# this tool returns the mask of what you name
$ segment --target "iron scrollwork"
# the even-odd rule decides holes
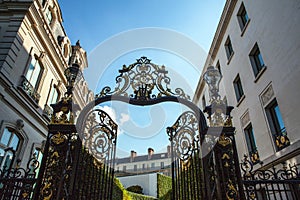
[[[33,154],[33,156],[28,162],[25,168],[20,167],[21,160],[17,160],[16,167],[14,168],[8,166],[4,166],[0,171],[0,199],[30,199],[32,195],[34,187],[35,182],[36,184],[37,176],[37,169],[39,168],[40,164],[37,159],[35,154]]]
[[[170,77],[167,76],[168,72],[164,65],[160,66],[150,62],[151,60],[146,57],[142,57],[139,59],[136,60],[138,61],[128,66],[124,65],[123,64],[123,68],[119,70],[120,75],[116,77],[116,81],[117,85],[114,90],[107,86],[103,88],[99,94],[95,96],[98,98],[103,97],[109,95],[115,95],[124,96],[140,100],[145,101],[158,98],[164,96],[174,96],[182,98],[190,101],[190,96],[184,93],[183,89],[177,88],[173,92],[169,86],[171,81]],[[155,94],[153,93],[158,92]]]
[[[100,162],[104,162],[108,160],[110,155],[114,149],[116,142],[118,126],[110,117],[107,113],[100,109],[94,109],[88,113],[83,124],[84,126],[81,133],[84,147]]]
[[[254,170],[254,164],[246,154],[241,164],[241,166],[246,196],[250,199],[259,199],[263,196],[267,196],[272,199],[276,194],[276,199],[290,199],[295,200],[300,198],[300,190],[299,186],[300,182],[300,172],[296,164],[292,165],[293,164],[286,165],[286,163],[282,163],[282,168],[277,168],[273,166],[267,169],[260,169]]]
[[[188,111],[186,112],[185,112],[180,116],[172,127],[168,127],[167,130],[170,140],[172,140],[174,152],[175,156],[183,161],[187,161],[190,157],[192,153],[195,148],[198,148],[199,136],[198,134],[197,136],[198,130],[198,122],[193,112],[189,111]]]

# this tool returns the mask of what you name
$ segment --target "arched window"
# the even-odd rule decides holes
[[[5,127],[0,135],[0,169],[2,169],[5,167],[7,168],[12,164],[14,157],[20,148],[22,141],[20,137],[15,130],[9,127]]]

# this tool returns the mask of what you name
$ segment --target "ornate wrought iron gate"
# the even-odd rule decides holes
[[[104,110],[94,109],[87,114],[84,122],[85,126],[78,132],[75,125],[67,123],[63,124],[55,124],[56,119],[49,127],[49,133],[45,149],[45,153],[41,168],[42,173],[40,174],[34,199],[111,199],[112,193],[112,187],[114,175],[114,167],[115,147],[117,136],[117,126]]]
[[[20,160],[17,160],[17,164],[15,168],[12,166],[15,160],[15,151],[11,148],[5,150],[12,152],[12,159],[9,166],[4,166],[3,169],[0,169],[0,200],[15,200],[22,199],[24,200],[31,199],[33,193],[34,185],[37,179],[37,171],[39,164],[35,155],[29,160],[25,168],[20,167]]]
[[[180,116],[172,127],[168,127],[167,130],[171,144],[172,168],[172,199],[198,200],[203,199],[205,194],[204,189],[204,185],[203,170],[200,147],[200,140],[198,128],[198,121],[193,112],[187,111]]]
[[[19,168],[14,169],[10,166],[9,170],[0,171],[0,199],[49,199],[64,200],[83,199],[108,200],[112,199],[112,193],[114,174],[114,164],[118,126],[105,112],[97,107],[101,103],[114,100],[128,103],[133,105],[142,106],[152,105],[163,102],[176,102],[189,107],[191,111],[184,112],[171,127],[166,128],[171,143],[172,165],[172,200],[213,200],[217,199],[238,200],[253,199],[299,199],[299,173],[297,168],[289,169],[285,168],[280,171],[260,171],[252,172],[251,163],[244,162],[242,166],[245,173],[242,181],[234,134],[234,129],[231,124],[230,112],[232,108],[220,103],[219,97],[215,96],[213,107],[206,108],[210,122],[213,117],[217,126],[208,128],[204,115],[198,107],[190,101],[189,96],[181,89],[176,87],[175,92],[169,88],[170,80],[164,66],[159,66],[152,63],[145,57],[141,57],[137,62],[119,70],[120,74],[116,79],[117,85],[113,91],[110,87],[104,87],[96,97],[95,101],[88,104],[81,112],[75,126],[73,109],[76,108],[72,100],[72,92],[75,76],[69,73],[79,71],[78,65],[66,72],[68,82],[66,94],[59,103],[52,105],[54,112],[52,116],[39,175],[37,179],[35,171],[39,165],[36,160],[32,160],[22,175]],[[32,192],[35,185],[34,194]]]
[[[274,166],[268,169],[263,169],[255,170],[253,165],[249,158],[245,156],[244,161],[240,164],[243,172],[243,181],[246,197],[247,199],[252,200],[266,200],[270,199],[283,200],[296,200],[300,199],[300,172],[297,165],[291,165],[287,166],[284,162],[281,168],[278,169]]]

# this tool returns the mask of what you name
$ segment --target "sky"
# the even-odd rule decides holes
[[[73,45],[80,39],[81,46],[87,51],[89,67],[84,71],[84,76],[90,88],[96,95],[103,87],[108,85],[113,89],[115,85],[115,77],[119,75],[118,71],[124,64],[128,65],[133,63],[142,56],[147,56],[153,63],[166,66],[171,81],[170,88],[181,88],[192,97],[196,87],[205,61],[226,0],[190,0],[186,1],[178,0],[126,0],[90,0],[82,1],[58,0],[63,15],[63,26]],[[117,143],[118,157],[128,156],[131,150],[137,151],[138,155],[146,154],[149,146],[157,152],[165,151],[169,142],[165,131],[167,126],[173,125],[180,114],[189,108],[178,104],[167,103],[146,107],[139,107],[117,102],[110,102],[99,106],[112,115],[118,124],[120,129]]]

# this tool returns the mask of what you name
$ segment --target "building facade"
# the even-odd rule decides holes
[[[12,163],[14,166],[19,159],[21,166],[25,166],[33,153],[40,153],[43,147],[43,142],[47,136],[48,130],[47,126],[49,122],[52,111],[50,104],[57,102],[66,90],[65,86],[67,81],[64,75],[64,70],[74,63],[78,64],[82,72],[88,66],[86,53],[78,41],[75,45],[71,45],[71,42],[65,32],[62,22],[62,17],[60,8],[56,0],[24,0],[14,1],[8,0],[2,1],[0,1],[0,167],[8,166]],[[89,89],[83,77],[75,87],[74,96],[75,101],[81,109],[87,102],[93,98],[93,94]]]
[[[202,77],[208,66],[212,65],[218,68],[222,76],[220,83],[220,93],[226,103],[234,108],[232,112],[233,120],[233,125],[236,129],[236,141],[240,160],[246,154],[250,157],[256,168],[263,167],[267,168],[284,162],[291,163],[300,163],[300,142],[299,131],[300,125],[299,118],[300,81],[298,77],[300,73],[300,42],[299,37],[300,33],[299,16],[300,1],[294,0],[285,1],[275,0],[253,1],[247,0],[227,0],[212,43],[193,101],[204,109],[209,103],[208,89]]]
[[[148,153],[149,154],[145,155],[138,156],[135,151],[132,150],[130,156],[123,158],[116,158],[115,165],[116,175],[117,177],[135,175],[139,175],[153,173],[161,173],[168,176],[171,176],[171,155],[170,146],[168,146],[167,151],[166,153],[154,153],[154,151],[152,148],[148,148]]]

